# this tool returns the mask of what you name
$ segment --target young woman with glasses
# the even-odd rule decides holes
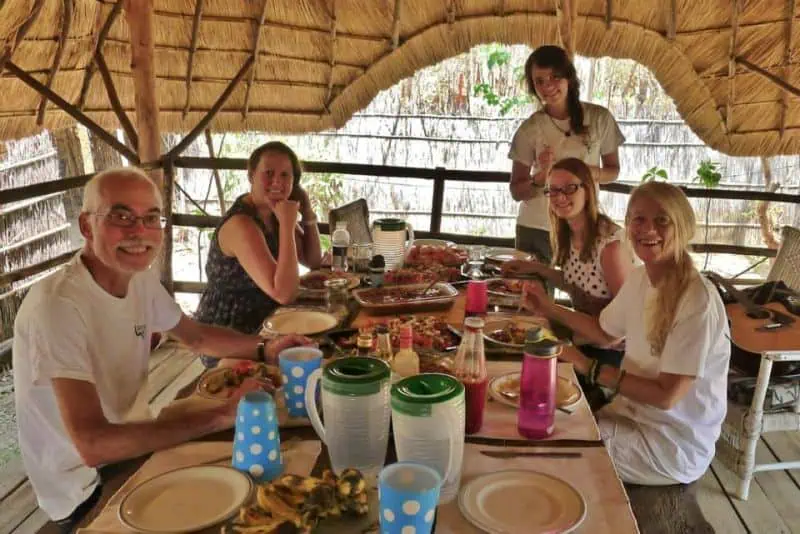
[[[595,183],[604,183],[616,180],[619,170],[618,148],[624,141],[624,137],[610,112],[602,106],[580,101],[580,85],[574,65],[561,47],[547,45],[536,49],[526,61],[525,70],[528,91],[539,101],[542,107],[522,123],[514,135],[508,156],[513,162],[510,188],[513,199],[520,202],[516,231],[516,248],[534,254],[543,263],[551,263],[551,252],[549,236],[550,227],[546,200],[542,192],[549,172],[555,161],[572,157],[580,159],[588,165]]]
[[[726,390],[730,352],[729,331],[724,305],[715,287],[697,272],[687,248],[696,228],[695,214],[686,196],[679,188],[663,182],[649,182],[635,189],[631,195],[625,219],[627,237],[643,265],[630,273],[614,299],[597,317],[573,311],[557,305],[535,284],[525,285],[524,301],[526,308],[563,323],[600,346],[625,338],[625,355],[621,369],[597,363],[574,347],[565,347],[560,358],[571,363],[589,382],[611,388],[617,394],[612,402],[596,414],[601,434],[621,479],[627,483],[650,485],[690,483],[700,478],[710,465],[727,407]]]
[[[505,274],[538,274],[550,284],[568,292],[575,310],[595,316],[616,296],[633,266],[633,256],[625,242],[623,229],[617,225],[607,216],[599,212],[597,191],[590,170],[586,164],[577,158],[568,158],[554,164],[542,193],[548,199],[550,223],[553,229],[550,234],[551,244],[554,254],[553,267],[536,261],[514,261],[506,263],[503,268]],[[600,347],[583,343],[584,353],[603,363],[619,366],[623,355],[620,347]],[[597,402],[602,402],[599,393],[595,393]],[[576,338],[576,344],[581,344],[581,340]]]

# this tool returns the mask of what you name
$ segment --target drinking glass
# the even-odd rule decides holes
[[[382,468],[379,478],[379,505],[380,531],[386,534],[403,534],[407,532],[418,534],[430,534],[432,527],[442,481],[441,477],[435,469],[422,464],[411,462],[398,462]]]
[[[234,468],[249,474],[257,481],[270,481],[282,473],[283,467],[280,449],[277,409],[274,401],[271,395],[262,391],[246,393],[239,401],[235,426],[232,464]]]
[[[480,278],[483,274],[481,270],[485,259],[485,247],[482,245],[474,245],[469,247],[468,252],[468,264],[470,268],[468,275],[471,278]]]
[[[289,417],[308,417],[305,401],[305,391],[309,377],[313,371],[321,366],[323,353],[318,349],[311,347],[292,347],[279,352],[279,365],[283,380],[283,393]]]

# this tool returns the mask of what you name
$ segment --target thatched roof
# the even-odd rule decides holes
[[[418,70],[486,42],[539,44],[559,42],[557,19],[552,0],[155,0],[155,25],[157,90],[162,131],[188,131],[201,119],[257,47],[259,52],[248,97],[249,73],[211,124],[215,130],[259,130],[279,132],[317,131],[341,126],[377,94]],[[576,52],[583,55],[631,58],[649,67],[676,102],[682,117],[709,146],[732,155],[761,155],[800,152],[800,105],[774,82],[729,59],[737,55],[795,86],[800,82],[800,69],[791,68],[800,52],[790,21],[794,19],[794,0],[762,0],[755,2],[712,0],[577,0]],[[100,32],[115,4],[112,0],[41,0],[43,7],[12,55],[12,61],[44,83],[58,62],[52,88],[69,102],[77,105]],[[5,71],[0,82],[0,139],[15,138],[72,124],[72,118],[49,104],[41,127],[36,124],[39,95]],[[102,49],[124,108],[134,120],[134,97],[125,13],[113,22]],[[30,18],[38,0],[6,0],[0,3],[0,52],[14,46],[18,32]],[[92,76],[83,107],[88,116],[108,128],[119,125],[99,74]],[[59,35],[69,19],[69,32],[58,61]],[[201,7],[194,54],[190,53],[198,3]]]

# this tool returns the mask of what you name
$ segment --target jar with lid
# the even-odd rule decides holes
[[[383,285],[383,281],[385,270],[385,261],[382,255],[378,254],[378,255],[373,256],[369,264],[369,273],[370,283],[372,287],[380,287]]]

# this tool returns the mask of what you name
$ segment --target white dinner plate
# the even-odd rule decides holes
[[[249,499],[253,486],[248,476],[230,467],[211,465],[204,465],[178,469],[152,478],[135,487],[120,503],[118,513],[120,521],[130,529],[141,532],[182,533],[200,530],[222,522],[234,515]]]
[[[460,511],[469,522],[491,534],[536,534],[572,532],[586,517],[586,503],[580,492],[563,480],[540,472],[525,470],[505,470],[476,477],[462,487],[458,501]]]
[[[266,320],[264,324],[264,329],[270,332],[274,332],[280,334],[288,334],[313,335],[321,333],[335,327],[338,323],[337,318],[333,315],[325,312],[312,310],[293,310],[281,313],[277,313]]]
[[[493,247],[488,249],[485,256],[486,260],[498,263],[504,263],[513,260],[529,260],[533,257],[528,253],[513,248]]]
[[[455,243],[451,241],[444,240],[438,239],[416,239],[413,241],[413,245],[420,246],[434,246],[451,247],[455,247]]]
[[[302,290],[309,292],[319,293],[324,296],[327,291],[326,288],[310,288],[304,285],[304,283],[307,279],[315,277],[319,272],[328,275],[332,273],[328,270],[314,270],[300,277],[300,281],[299,285]],[[361,281],[360,276],[354,273],[345,272],[343,273],[337,273],[331,278],[344,278],[348,280],[348,285],[347,289],[350,290],[359,286]]]
[[[510,392],[519,393],[519,380],[522,373],[516,372],[512,372],[495,377],[490,380],[488,389],[490,397],[494,400],[502,404],[515,408],[519,408],[519,402],[518,397],[514,398],[502,395],[501,391],[505,390]],[[567,378],[559,376],[557,382],[556,403],[557,407],[568,410],[576,405],[582,397],[582,391],[580,387]]]
[[[524,348],[524,342],[519,344],[510,342],[501,341],[493,337],[493,334],[502,329],[509,323],[513,323],[517,327],[527,330],[533,328],[546,330],[549,325],[548,320],[542,317],[524,316],[511,316],[511,317],[492,319],[486,319],[483,330],[485,339],[501,346],[512,348]],[[543,332],[546,337],[556,339],[556,338]]]

